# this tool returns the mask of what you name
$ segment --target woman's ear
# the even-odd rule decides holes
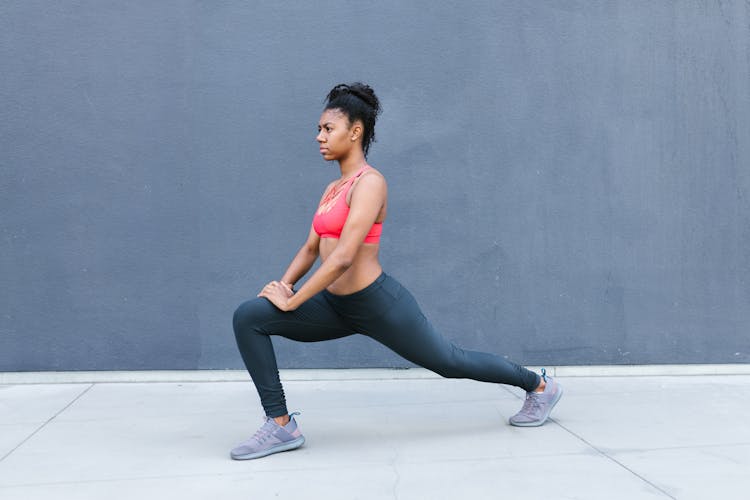
[[[363,128],[362,124],[358,121],[353,124],[353,125],[350,130],[350,138],[352,142],[356,141],[357,139],[362,137]]]

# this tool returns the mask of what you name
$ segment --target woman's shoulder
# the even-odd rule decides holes
[[[349,201],[352,195],[351,193],[358,190],[354,189],[358,186],[363,186],[363,188],[369,192],[380,192],[385,198],[388,188],[384,175],[378,170],[372,167],[369,167],[356,179],[351,188],[346,201]]]
[[[386,180],[384,175],[377,169],[373,167],[368,165],[368,168],[356,179],[355,184],[359,183],[364,182],[369,185],[374,185],[379,184],[386,185]]]
[[[382,181],[385,182],[385,177],[379,170],[372,166],[368,165],[368,168],[364,171],[360,177],[363,178],[370,176],[378,178]]]

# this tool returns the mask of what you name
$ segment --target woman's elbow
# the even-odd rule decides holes
[[[349,254],[345,252],[340,252],[335,255],[331,255],[328,260],[331,260],[336,269],[341,271],[345,271],[349,269],[352,265],[354,261],[354,256]]]

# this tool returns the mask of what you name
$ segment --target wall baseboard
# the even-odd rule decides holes
[[[98,371],[0,372],[0,385],[17,384],[115,383],[151,383],[198,382],[249,382],[249,375],[243,370],[151,370],[149,371]],[[750,364],[690,364],[686,365],[607,365],[585,366],[555,366],[547,367],[547,371],[551,376],[566,377],[630,377],[665,376],[750,375]],[[366,368],[364,369],[286,369],[280,370],[282,380],[295,381],[353,380],[435,379],[441,376],[422,368],[393,369],[389,368]],[[528,367],[538,372],[540,367]]]

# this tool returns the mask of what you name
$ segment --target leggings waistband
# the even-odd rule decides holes
[[[381,273],[373,282],[362,289],[357,291],[350,294],[340,295],[331,293],[327,290],[323,290],[323,293],[328,297],[334,299],[344,299],[342,300],[350,299],[354,299],[364,295],[381,285],[389,276],[384,272]]]

